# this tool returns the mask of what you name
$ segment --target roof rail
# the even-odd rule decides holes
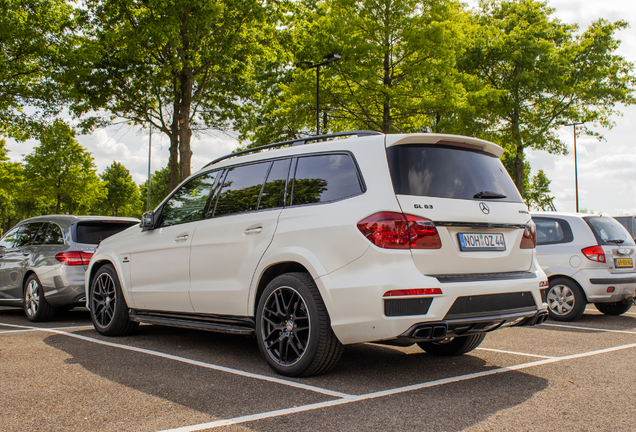
[[[342,132],[302,138],[286,141],[274,143],[257,147],[251,148],[234,153],[229,154],[218,158],[207,164],[203,168],[213,165],[223,160],[242,155],[255,152],[262,150],[290,145],[294,146],[299,145],[303,145],[308,143],[314,141],[345,136],[359,136],[357,137],[376,135],[383,135],[379,132],[375,131],[358,130],[360,131]]]

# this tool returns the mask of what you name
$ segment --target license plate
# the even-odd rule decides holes
[[[615,263],[615,267],[618,268],[625,268],[629,267],[629,268],[633,267],[633,262],[632,258],[616,258],[614,259]]]
[[[502,233],[491,233],[487,234],[483,233],[458,233],[461,251],[505,251],[506,247],[504,237]]]

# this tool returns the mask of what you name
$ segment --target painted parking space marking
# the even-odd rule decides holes
[[[33,332],[42,331],[44,328],[35,327],[31,327],[27,329],[22,329],[10,330],[0,331],[0,334],[10,334],[26,332]],[[84,326],[76,326],[60,327],[46,328],[49,330],[64,330],[68,329],[81,330],[87,330],[95,328],[91,325],[86,325]],[[0,323],[0,327],[5,326],[12,326],[12,325]]]
[[[248,372],[204,362],[190,359],[161,352],[132,346],[114,343],[101,340],[60,330],[48,328],[37,328],[41,331],[63,335],[97,344],[126,350],[155,356],[188,364],[241,376],[284,385],[291,387],[323,394],[329,396],[340,398],[349,398],[353,396],[345,393],[344,393],[282,379]],[[32,329],[33,327],[11,324],[1,324],[6,326],[25,329]]]
[[[607,329],[588,327],[577,326],[561,324],[553,324],[543,323],[542,326],[547,326],[564,328],[580,330],[605,332],[619,333],[636,335],[636,331],[620,330]]]
[[[532,362],[463,375],[407,386],[355,396],[319,403],[245,416],[171,429],[164,430],[160,432],[192,432],[232,425],[308,411],[378,398],[453,383],[469,380],[482,377],[554,363],[593,356],[628,349],[636,348],[636,343],[583,353],[540,360]]]
[[[487,351],[499,353],[509,354],[530,357],[532,357],[548,359],[556,358],[557,357],[550,356],[546,356],[542,355],[525,353],[512,351],[494,349],[490,348],[485,348],[477,347],[476,350]]]

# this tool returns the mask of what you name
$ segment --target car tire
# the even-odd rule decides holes
[[[567,322],[577,320],[584,313],[587,302],[585,295],[579,285],[570,279],[564,278],[556,278],[550,281],[549,288],[547,295],[548,312],[551,319],[558,321],[563,321]]]
[[[129,320],[129,316],[128,307],[122,292],[120,283],[116,271],[112,265],[108,264],[99,268],[91,282],[89,297],[89,306],[91,318],[95,328],[100,334],[110,336],[120,336],[130,334],[136,330],[139,324]]]
[[[313,279],[307,273],[288,273],[276,277],[267,285],[260,298],[256,312],[256,334],[259,348],[268,365],[279,374],[292,377],[316,375],[330,370],[339,360],[343,351],[343,346],[332,331],[329,315]]]
[[[621,315],[625,313],[631,309],[632,303],[630,302],[628,303],[617,302],[613,303],[594,303],[595,307],[601,312],[606,315],[615,316]]]
[[[469,352],[477,348],[485,338],[485,332],[471,335],[455,337],[448,340],[428,342],[418,342],[417,345],[428,354],[439,356],[458,356]]]
[[[55,309],[48,303],[44,295],[43,288],[38,278],[35,274],[31,274],[26,281],[23,292],[23,308],[28,319],[33,322],[39,322],[48,321],[52,319],[55,313]]]

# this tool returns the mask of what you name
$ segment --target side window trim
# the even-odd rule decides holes
[[[224,168],[218,177],[219,181],[215,184],[215,188],[213,193],[211,197],[210,205],[206,214],[205,219],[213,218],[216,208],[222,187],[229,172],[231,167],[227,168]]]

